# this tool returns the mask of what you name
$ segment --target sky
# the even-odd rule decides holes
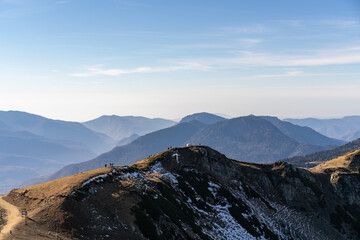
[[[130,115],[176,119],[195,112],[211,112],[233,117],[248,115],[269,115],[281,117],[315,117],[326,118],[360,114],[360,0],[304,0],[300,1],[278,0],[216,0],[7,0],[0,0],[0,110],[18,110],[42,115],[50,118],[77,121],[85,121],[104,115]]]

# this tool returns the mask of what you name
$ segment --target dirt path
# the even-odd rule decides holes
[[[6,236],[8,236],[11,229],[12,230],[22,219],[21,214],[18,208],[15,206],[7,202],[3,199],[4,195],[3,195],[1,196],[0,197],[0,208],[2,208],[6,210],[7,214],[6,218],[7,222],[1,230],[0,235],[0,239],[6,239]]]

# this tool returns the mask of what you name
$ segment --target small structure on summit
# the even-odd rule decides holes
[[[177,163],[179,163],[179,156],[181,156],[177,153],[173,154],[172,156],[176,158]]]

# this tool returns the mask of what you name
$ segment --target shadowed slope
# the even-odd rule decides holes
[[[341,188],[333,182],[330,173],[312,173],[304,169],[299,169],[283,162],[279,162],[267,165],[234,161],[208,147],[200,146],[176,148],[165,151],[131,165],[100,169],[71,176],[43,184],[13,190],[5,199],[20,207],[27,207],[36,227],[61,232],[66,236],[73,239],[96,239],[100,238],[119,239],[167,239],[175,237],[179,239],[357,239],[360,235],[359,223],[360,219],[360,199],[347,197],[343,194],[356,185],[341,181]]]

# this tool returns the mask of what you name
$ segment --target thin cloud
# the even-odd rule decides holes
[[[69,1],[57,1],[56,4],[65,4],[69,3]]]
[[[140,67],[132,69],[105,69],[100,65],[85,68],[86,72],[80,73],[70,74],[71,76],[78,77],[82,77],[101,76],[99,75],[106,76],[117,76],[129,74],[144,73],[167,72],[186,70],[196,70],[205,71],[210,69],[210,67],[202,64],[189,62],[191,63],[180,63],[176,65],[164,67]]]
[[[312,19],[308,20],[288,19],[284,19],[286,20],[273,20],[274,23],[281,24],[293,27],[302,27],[306,26],[310,27],[316,25],[328,26],[337,27],[348,27],[359,26],[359,21],[354,19],[324,19],[316,20]]]
[[[280,74],[261,74],[250,77],[253,78],[275,78],[292,77],[298,77],[309,76],[313,76],[316,74],[306,74],[302,71],[296,70],[292,70],[294,71],[288,71],[284,73]]]
[[[353,47],[346,49],[340,49],[324,50],[315,52],[311,55],[282,55],[263,53],[252,52],[250,51],[233,52],[235,56],[227,58],[220,58],[204,59],[202,63],[208,65],[228,65],[261,66],[285,66],[289,67],[304,66],[318,66],[333,65],[356,64],[360,63],[360,52],[357,47]]]
[[[252,25],[245,26],[229,27],[224,27],[220,29],[222,30],[229,33],[238,34],[258,34],[265,33],[270,31],[270,28],[264,25],[260,24],[256,24]]]
[[[359,26],[359,21],[355,20],[345,20],[339,19],[341,20],[329,20],[313,21],[312,24],[328,25],[332,26],[341,27],[348,27]]]

